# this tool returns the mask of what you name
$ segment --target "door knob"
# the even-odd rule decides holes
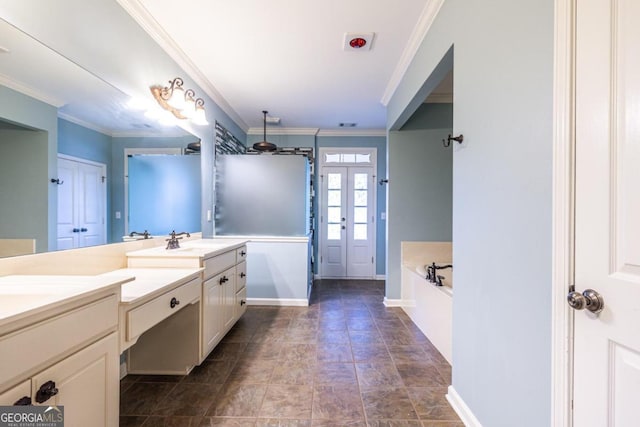
[[[591,289],[587,289],[581,293],[573,291],[568,294],[567,299],[568,305],[576,310],[586,309],[594,313],[600,313],[604,308],[604,299],[599,293]]]

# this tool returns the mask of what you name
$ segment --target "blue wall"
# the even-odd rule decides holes
[[[112,137],[73,123],[63,119],[58,119],[58,153],[67,155],[100,163],[105,164],[107,168],[106,208],[107,216],[106,220],[107,224],[107,242],[114,242],[111,238],[112,215],[108,214],[111,212],[112,170],[112,162],[111,149]]]
[[[16,187],[3,189],[3,192],[13,192],[20,206],[29,206],[30,214],[23,219],[29,222],[30,226],[22,226],[33,230],[33,235],[23,237],[36,238],[36,251],[41,252],[55,249],[57,245],[56,239],[57,233],[57,186],[50,183],[49,179],[57,176],[57,149],[58,137],[57,108],[3,86],[0,86],[0,118],[12,123],[35,130],[41,131],[40,135],[29,135],[29,139],[33,141],[33,137],[37,137],[37,143],[20,149],[25,149],[24,155],[13,160],[13,167],[20,167],[18,162],[25,162],[25,166],[22,171],[31,170],[23,178],[20,184],[29,190],[15,193]]]
[[[499,0],[490,1],[446,0],[420,46],[388,107],[388,128],[399,129],[425,98],[424,87],[437,85],[429,76],[439,73],[439,63],[450,52],[450,65],[454,65],[454,132],[464,134],[464,143],[453,147],[453,261],[456,270],[453,308],[453,388],[482,425],[533,427],[549,425],[551,418],[551,386],[552,204],[552,171],[554,27],[554,2],[550,0],[523,1]],[[492,274],[487,268],[500,265],[499,274]],[[522,304],[522,294],[536,304]]]

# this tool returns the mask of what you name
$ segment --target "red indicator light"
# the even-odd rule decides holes
[[[349,44],[352,48],[357,49],[361,48],[365,46],[367,42],[364,38],[357,37],[350,40]]]

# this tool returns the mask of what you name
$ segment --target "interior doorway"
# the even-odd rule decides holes
[[[320,153],[320,225],[319,229],[320,253],[320,274],[322,278],[375,279],[375,250],[376,234],[375,229],[376,207],[376,148],[321,148]]]
[[[87,160],[64,155],[58,155],[58,199],[57,246],[58,250],[106,244],[106,165]]]

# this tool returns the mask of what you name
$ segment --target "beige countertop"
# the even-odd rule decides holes
[[[163,246],[129,252],[125,253],[127,257],[164,258],[170,257],[175,258],[208,258],[242,246],[248,241],[245,239],[200,239],[198,240],[191,240],[180,242],[180,248],[174,249],[167,249]]]
[[[121,288],[121,304],[136,304],[143,303],[154,298],[171,289],[189,281],[197,277],[203,269],[201,268],[184,269],[178,268],[126,268],[104,273],[99,277],[110,278],[129,276],[135,277],[132,281],[123,284]]]
[[[25,318],[42,313],[62,304],[71,302],[88,297],[106,290],[111,287],[117,287],[132,280],[133,277],[124,275],[109,277],[91,276],[55,275],[12,275],[0,277],[0,327]]]

